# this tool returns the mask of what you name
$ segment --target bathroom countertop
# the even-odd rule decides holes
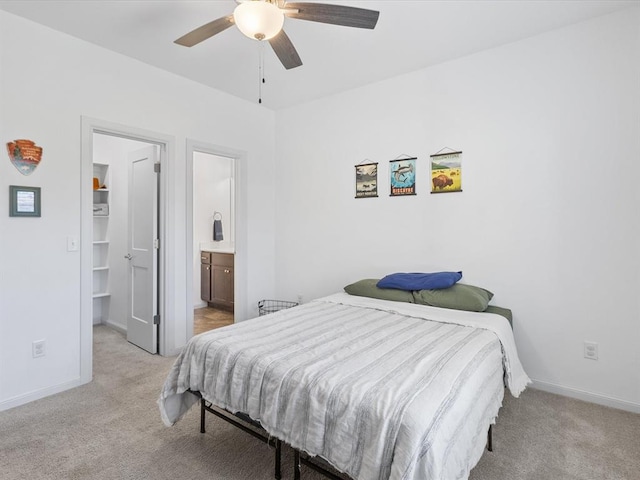
[[[215,242],[209,242],[205,243],[200,243],[200,250],[207,252],[220,253],[235,254],[235,249],[233,245],[225,244],[220,245],[216,245]]]
[[[204,248],[200,250],[202,251],[216,253],[236,254],[234,250],[229,248]]]

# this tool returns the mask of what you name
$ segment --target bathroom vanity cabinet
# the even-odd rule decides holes
[[[233,311],[234,305],[234,255],[229,253],[222,253],[206,251],[201,251],[201,297],[210,307],[222,308]]]

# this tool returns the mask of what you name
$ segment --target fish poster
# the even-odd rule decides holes
[[[7,142],[7,149],[11,163],[24,175],[29,175],[34,171],[41,161],[43,149],[35,144],[35,142],[27,139],[20,139],[13,142]]]
[[[431,193],[462,192],[461,179],[461,157],[462,151],[431,155],[431,178],[432,188]]]
[[[376,163],[359,164],[355,166],[356,172],[356,193],[355,198],[361,198],[378,197],[377,186],[377,176],[378,164]]]
[[[395,196],[416,195],[416,176],[415,172],[416,164],[416,157],[413,158],[390,161],[390,196]]]

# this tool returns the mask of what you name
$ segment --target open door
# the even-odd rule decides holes
[[[128,254],[124,257],[129,260],[128,293],[127,340],[151,353],[157,353],[158,296],[157,291],[158,277],[157,273],[158,263],[158,209],[159,155],[157,146],[153,145],[129,154],[129,161]]]

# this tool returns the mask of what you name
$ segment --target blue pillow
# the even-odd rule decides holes
[[[419,290],[429,290],[444,289],[452,286],[462,278],[462,272],[436,272],[434,273],[396,273],[388,275],[383,278],[377,283],[377,287],[412,291]]]

